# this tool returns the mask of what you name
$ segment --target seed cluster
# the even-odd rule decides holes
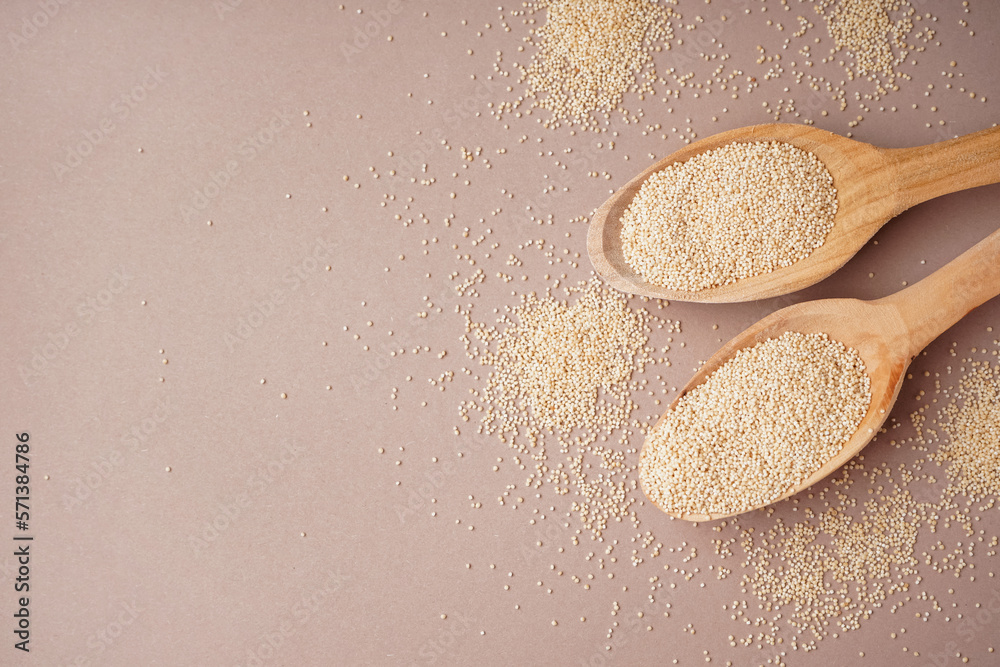
[[[596,280],[586,285],[573,303],[561,302],[553,298],[524,295],[522,304],[512,310],[519,322],[501,331],[480,326],[472,327],[471,333],[483,343],[495,342],[494,347],[483,349],[478,361],[493,368],[485,393],[488,400],[483,421],[491,431],[510,432],[527,423],[542,429],[565,432],[584,427],[620,428],[626,425],[634,404],[629,400],[627,384],[637,364],[641,368],[645,355],[647,317],[645,313],[632,311],[622,294],[609,291]]]
[[[922,528],[937,523],[934,518],[943,506],[917,502],[906,486],[910,471],[904,471],[902,484],[897,483],[888,467],[866,470],[862,456],[846,466],[833,481],[833,488],[821,490],[819,497],[829,509],[816,513],[807,507],[805,520],[789,524],[779,518],[772,528],[759,534],[752,529],[741,529],[740,538],[745,555],[743,585],[754,593],[767,611],[776,613],[775,623],[783,617],[796,633],[791,638],[793,650],[813,651],[822,638],[857,629],[893,596],[906,593],[920,578],[916,553],[917,540]],[[847,493],[858,475],[866,475],[879,484],[869,492],[871,499],[858,507],[856,497]],[[894,613],[911,598],[891,604],[889,611]],[[752,645],[752,635],[740,643]]]
[[[794,264],[822,245],[832,227],[837,210],[837,193],[830,173],[813,154],[783,142],[732,143],[667,167],[649,177],[622,216],[621,239],[624,256],[629,265],[655,285],[681,291],[697,291],[729,284]]]
[[[886,77],[890,85],[897,76],[895,68],[905,62],[907,54],[914,47],[907,45],[906,38],[914,28],[913,17],[915,10],[907,1],[893,0],[827,0],[816,7],[817,12],[823,13],[830,35],[834,40],[838,50],[845,50],[854,56],[854,74],[861,77],[873,75]],[[889,12],[894,12],[898,18],[892,19]]]
[[[462,402],[458,409],[463,420],[469,420],[471,413],[480,412],[478,432],[496,435],[517,453],[513,460],[523,470],[534,464],[524,484],[531,489],[550,484],[558,496],[576,492],[571,508],[597,540],[610,522],[626,519],[638,524],[632,505],[641,495],[635,475],[636,463],[628,463],[625,454],[636,450],[610,448],[605,442],[616,432],[620,446],[627,447],[629,437],[638,426],[630,417],[636,406],[631,397],[642,386],[632,379],[633,373],[642,373],[649,364],[670,363],[664,358],[654,358],[647,342],[652,325],[669,333],[679,330],[679,324],[653,315],[644,308],[632,309],[623,294],[608,289],[596,278],[566,291],[572,300],[559,300],[550,295],[521,294],[521,304],[500,317],[496,327],[477,322],[466,312],[466,334],[463,338],[468,356],[490,369],[485,388],[472,391],[476,399]],[[548,451],[546,436],[556,438],[559,457]],[[512,486],[499,500],[502,506],[510,501]]]
[[[964,494],[977,499],[989,495],[1000,495],[1000,368],[984,362],[979,364],[961,380],[951,402],[942,409],[938,421],[950,439],[930,458],[949,465],[947,474],[950,481]]]
[[[522,77],[527,85],[526,95],[534,100],[533,106],[548,110],[555,121],[565,120],[571,123],[595,124],[594,112],[607,113],[619,109],[625,92],[650,93],[657,78],[652,68],[651,49],[665,43],[667,50],[673,35],[671,19],[676,16],[669,4],[675,4],[675,0],[658,4],[649,0],[542,0],[533,4],[533,9],[546,9],[547,23],[533,31],[537,48],[529,65],[520,68]]]
[[[870,381],[859,353],[824,335],[788,332],[739,351],[704,382],[683,396],[650,433],[640,461],[640,476],[646,493],[663,510],[677,514],[737,514],[774,501],[833,457],[856,431],[870,404]]]

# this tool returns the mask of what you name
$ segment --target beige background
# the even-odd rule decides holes
[[[660,591],[658,604],[672,603],[670,619],[656,613],[653,631],[606,630],[644,606],[650,576],[672,581],[659,565],[633,569],[627,557],[633,530],[614,525],[597,546],[568,514],[570,497],[523,490],[523,476],[500,441],[453,435],[458,403],[483,384],[460,370],[481,371],[464,357],[448,273],[485,270],[473,313],[485,322],[524,291],[545,289],[544,273],[567,273],[565,284],[589,278],[583,216],[648,163],[683,144],[642,130],[654,122],[700,135],[770,120],[761,102],[792,99],[815,125],[887,147],[918,145],[990,126],[1000,94],[996,65],[1000,7],[984,0],[915,4],[938,15],[938,46],[919,55],[911,80],[851,129],[857,105],[814,104],[789,71],[766,82],[753,46],[777,53],[785,36],[764,22],[812,13],[808,3],[679,2],[684,24],[730,15],[718,37],[733,66],[761,81],[753,93],[684,94],[673,103],[625,97],[641,124],[614,122],[616,150],[594,149],[598,136],[543,129],[536,114],[495,122],[488,105],[523,93],[515,77],[490,82],[497,50],[509,68],[527,30],[503,5],[415,0],[356,4],[236,2],[61,2],[7,1],[0,8],[0,181],[4,190],[0,228],[2,387],[0,400],[0,502],[13,504],[15,432],[31,435],[31,654],[12,649],[14,548],[0,547],[0,663],[51,665],[440,664],[704,664],[759,664],[775,656],[774,648],[731,648],[726,636],[743,631],[720,605],[747,598],[737,576]],[[782,304],[823,296],[879,297],[927,274],[996,228],[1000,186],[991,186],[926,203],[892,221],[847,267],[816,287],[788,298],[731,307],[672,303],[663,315],[683,322],[666,381],[676,387],[722,342]],[[959,664],[948,643],[976,664],[1000,664],[987,650],[1000,629],[996,614],[969,640],[946,617],[991,600],[999,586],[984,575],[997,565],[980,549],[976,582],[929,573],[918,589],[958,606],[917,619],[930,605],[917,602],[894,615],[882,608],[855,633],[823,641],[815,654],[786,650],[786,664]],[[919,358],[893,417],[907,426],[924,371],[941,372],[972,347],[992,347],[1000,309],[994,300],[969,316]],[[636,506],[643,526],[668,548],[696,546],[702,569],[713,563],[710,527],[673,523],[649,506]],[[615,539],[622,543],[611,581],[587,557]],[[876,442],[866,453],[872,462],[908,463],[915,453]],[[517,245],[542,237],[566,260],[552,267],[543,253]],[[989,99],[985,104],[944,86],[951,59],[964,77],[949,80]],[[494,501],[510,483],[528,498],[516,512]],[[460,149],[478,146],[489,162],[462,163]],[[991,536],[1000,525],[994,509],[977,525]],[[456,373],[444,392],[426,381],[450,370]],[[5,513],[0,538],[12,545],[14,517]],[[904,626],[909,654],[887,637]],[[586,158],[559,169],[565,147]],[[659,409],[644,398],[636,417],[653,417]],[[590,591],[567,579],[597,573]],[[753,514],[742,525],[769,526],[773,520]],[[522,268],[504,265],[512,251],[526,261]],[[833,63],[822,72],[842,80],[844,71]],[[492,277],[500,270],[516,275],[508,285]],[[787,502],[777,515],[798,517]]]

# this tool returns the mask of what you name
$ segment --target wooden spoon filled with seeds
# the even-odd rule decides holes
[[[955,191],[1000,182],[1000,126],[946,141],[916,148],[884,149],[803,125],[769,124],[731,130],[693,143],[649,167],[612,195],[594,214],[588,234],[588,253],[599,276],[623,292],[666,299],[702,302],[736,302],[768,298],[800,290],[827,277],[848,261],[888,220],[918,203]]]
[[[999,230],[936,272],[900,292],[877,300],[829,299],[804,302],[776,311],[731,340],[701,368],[648,433],[640,457],[640,482],[645,493],[660,509],[675,517],[695,521],[713,520],[745,512],[782,500],[822,480],[859,452],[875,435],[893,407],[910,362],[923,348],[976,307],[1000,293],[1000,234]]]

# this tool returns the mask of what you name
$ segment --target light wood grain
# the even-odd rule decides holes
[[[773,502],[786,498],[822,480],[845,463],[868,444],[885,421],[898,395],[909,364],[927,345],[972,310],[1000,293],[1000,231],[997,231],[933,274],[906,289],[878,300],[828,299],[800,303],[775,312],[737,336],[711,357],[681,391],[667,411],[675,409],[681,397],[704,381],[739,350],[791,331],[802,333],[823,333],[859,351],[871,381],[871,404],[857,431],[840,452],[812,475]],[[729,515],[671,515],[694,522],[719,519]]]
[[[588,252],[597,273],[613,287],[628,293],[675,300],[723,303],[763,299],[797,291],[818,282],[844,265],[886,222],[908,208],[929,199],[960,190],[1000,182],[1000,128],[994,127],[944,142],[908,149],[882,149],[819,129],[793,124],[767,124],[732,130],[696,142],[655,163],[623,186],[597,210],[591,221],[588,236]],[[726,286],[692,292],[672,290],[653,285],[628,265],[621,250],[621,217],[647,178],[670,165],[736,141],[783,141],[815,154],[832,174],[838,194],[838,210],[832,230],[822,246],[796,264]]]

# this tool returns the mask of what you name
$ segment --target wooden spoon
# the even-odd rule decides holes
[[[888,220],[916,204],[955,191],[1000,182],[1000,126],[935,144],[907,149],[883,149],[811,127],[792,124],[767,124],[731,130],[696,142],[653,164],[612,195],[593,215],[588,234],[588,252],[597,273],[611,285],[624,292],[673,300],[725,303],[762,299],[797,291],[824,279],[846,263]],[[668,166],[732,142],[782,141],[815,154],[833,176],[839,203],[834,225],[824,244],[805,258],[789,266],[725,286],[697,291],[676,291],[651,284],[625,261],[621,246],[621,217],[648,177]]]
[[[708,360],[669,406],[668,411],[675,409],[681,397],[704,381],[739,350],[792,331],[805,334],[824,333],[859,352],[871,381],[871,404],[858,429],[837,455],[810,476],[772,502],[786,498],[820,481],[848,461],[874,437],[887,417],[897,397],[910,362],[927,345],[972,310],[1000,293],[1000,231],[996,231],[939,270],[915,284],[887,297],[870,301],[854,299],[828,299],[804,302],[776,311],[734,338]],[[705,521],[723,518],[730,514],[686,515],[676,514],[660,507],[673,516],[692,521]]]

